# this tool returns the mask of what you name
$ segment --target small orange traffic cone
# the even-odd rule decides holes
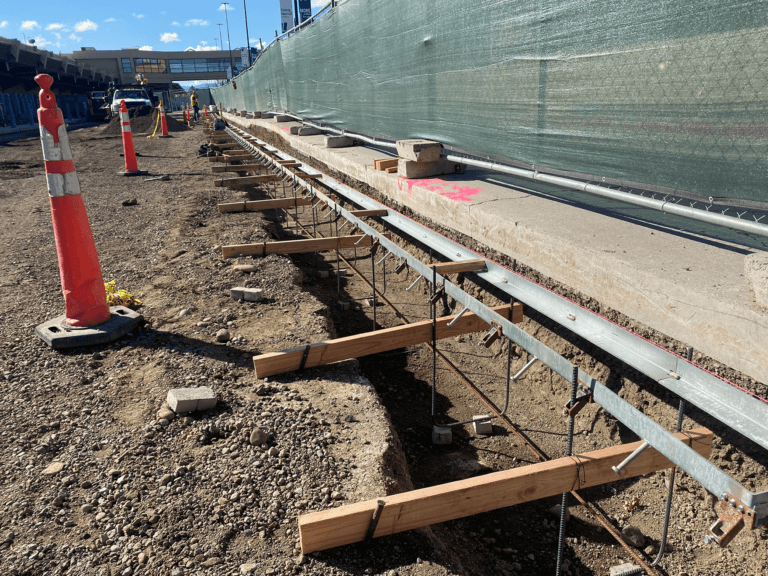
[[[161,123],[161,130],[162,132],[160,137],[166,138],[170,136],[168,132],[167,122],[166,118],[166,114],[163,102],[161,101],[159,105],[159,111]]]
[[[148,174],[148,171],[142,171],[138,169],[130,123],[129,112],[123,99],[120,104],[120,114],[122,133],[122,138],[124,150],[125,167],[125,171],[118,174],[125,176],[135,176]]]

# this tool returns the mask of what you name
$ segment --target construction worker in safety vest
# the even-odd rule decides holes
[[[193,88],[190,98],[190,103],[193,108],[194,112],[193,117],[194,121],[199,122],[199,107],[197,93]]]

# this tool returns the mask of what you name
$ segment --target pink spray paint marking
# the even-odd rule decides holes
[[[403,177],[398,177],[398,190],[403,191],[403,181],[407,184],[409,194],[413,193],[411,189],[415,186],[434,192],[439,192],[440,195],[455,201],[460,201],[471,202],[474,196],[480,193],[483,189],[463,186],[452,185],[452,190],[445,189],[450,183],[442,179],[435,178],[429,179],[419,179],[409,180]]]
[[[280,129],[288,133],[290,133],[290,127],[280,127]]]

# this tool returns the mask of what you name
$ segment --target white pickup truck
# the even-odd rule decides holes
[[[127,109],[136,108],[143,106],[153,106],[152,98],[147,90],[142,88],[119,88],[114,91],[112,101],[110,105],[110,116],[117,116],[119,113],[120,101],[125,100]]]

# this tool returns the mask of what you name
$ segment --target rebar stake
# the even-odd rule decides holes
[[[567,492],[562,494],[560,516],[560,523],[558,541],[558,548],[556,564],[556,576],[560,576],[562,559],[564,540],[567,505]],[[573,415],[569,415],[569,420],[565,456],[567,457],[571,456],[574,430],[575,419]],[[571,405],[575,404],[578,385],[578,367],[574,365],[572,374]]]

